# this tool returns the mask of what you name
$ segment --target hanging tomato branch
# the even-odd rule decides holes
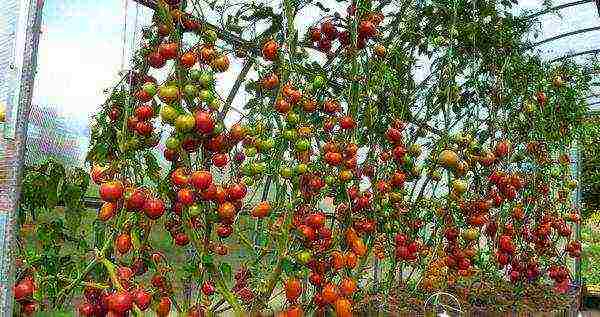
[[[145,1],[156,13],[134,58],[132,70],[123,76],[96,115],[88,157],[92,180],[100,185],[99,236],[92,258],[60,295],[60,302],[85,287],[80,313],[87,316],[131,312],[139,315],[151,309],[163,317],[173,310],[191,316],[230,311],[236,314],[280,311],[287,316],[334,313],[341,317],[360,312],[421,311],[429,295],[442,291],[456,295],[464,311],[545,310],[569,307],[577,287],[570,265],[582,249],[572,232],[580,218],[570,200],[577,181],[571,173],[569,151],[582,132],[578,126],[588,106],[582,100],[592,78],[570,62],[547,64],[526,51],[525,34],[533,29],[535,21],[512,15],[509,3],[453,1],[422,3],[358,0],[339,12],[320,2],[286,0],[274,6],[244,3],[203,3],[196,0]],[[224,97],[218,91],[232,58],[244,65]],[[314,6],[324,14],[305,29],[300,22]],[[165,248],[154,236],[168,231],[169,247]],[[184,259],[172,254],[185,249]],[[233,105],[242,92],[241,105]]]

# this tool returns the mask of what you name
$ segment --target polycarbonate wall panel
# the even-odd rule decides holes
[[[39,50],[39,65],[30,120],[29,145],[26,154],[27,165],[43,161],[51,157],[69,165],[83,166],[85,156],[89,142],[89,124],[92,115],[104,101],[106,96],[103,91],[111,87],[118,78],[120,70],[128,68],[133,44],[140,39],[141,27],[151,20],[151,12],[138,7],[134,1],[112,0],[97,1],[93,0],[46,0],[44,6],[42,31]]]

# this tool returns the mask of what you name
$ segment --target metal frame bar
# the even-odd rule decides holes
[[[261,49],[255,43],[246,40],[223,29],[215,25],[203,20],[198,17],[191,15],[195,20],[199,21],[203,24],[216,31],[224,41],[232,45],[239,47],[243,47],[251,51],[255,54],[260,55]],[[133,1],[153,10],[155,10],[158,6],[158,0],[133,0]]]
[[[9,220],[0,227],[3,239],[0,243],[0,278],[4,279],[0,285],[0,312],[4,316],[12,316],[13,302],[12,286],[15,278],[14,259],[15,220],[15,214],[19,197],[23,163],[27,137],[27,130],[37,64],[37,54],[42,16],[43,1],[37,0],[19,1],[20,5],[28,5],[27,17],[19,17],[18,23],[25,23],[27,27],[25,41],[25,46],[23,52],[15,52],[23,55],[20,87],[14,87],[20,91],[17,109],[15,136],[14,140],[9,140],[4,137],[0,138],[0,146],[5,146],[6,150],[4,159],[0,160],[0,168],[5,169],[7,175],[0,184],[0,219]]]
[[[525,17],[529,19],[533,18],[555,11],[563,9],[569,7],[584,4],[591,2],[596,2],[596,5],[598,5],[598,0],[578,0],[580,1],[576,1],[556,6],[546,9],[537,12],[527,16]]]
[[[527,47],[527,49],[531,49],[535,47],[555,40],[570,36],[588,32],[600,30],[600,26],[594,26],[596,27],[592,27],[578,30],[570,32],[560,34],[543,40],[535,43],[533,43]]]
[[[549,62],[551,63],[556,62],[561,60],[575,57],[590,54],[595,54],[600,53],[600,49],[591,49],[593,50],[588,50],[575,53],[568,54],[563,56],[552,59]]]

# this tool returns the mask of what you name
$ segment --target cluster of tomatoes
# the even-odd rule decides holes
[[[351,33],[348,25],[343,25],[341,19],[335,18],[322,22],[319,27],[314,27],[309,30],[308,38],[319,51],[327,53],[331,50],[333,42],[337,40],[344,47],[351,45]],[[384,16],[380,13],[368,13],[359,21],[357,31],[357,39],[356,48],[363,49],[366,45],[368,40],[376,37],[378,32],[377,27],[383,22]],[[348,17],[353,17],[356,13],[356,5],[350,5],[347,10]]]
[[[120,282],[123,286],[123,289],[111,292],[92,287],[86,287],[84,291],[84,300],[79,307],[79,312],[81,316],[91,317],[92,316],[106,316],[109,314],[115,316],[125,316],[134,310],[134,306],[142,312],[148,310],[153,301],[153,295],[142,288],[134,288],[129,284],[133,275],[131,269],[124,267],[119,267],[117,270]],[[164,317],[169,315],[172,303],[170,298],[165,295],[157,299],[154,309],[157,315]]]
[[[22,314],[28,316],[33,314],[37,309],[37,304],[33,297],[34,293],[36,290],[36,285],[34,280],[32,276],[26,276],[16,283],[13,287],[13,295],[15,300],[19,303]]]
[[[420,251],[422,246],[420,242],[416,240],[410,241],[407,235],[403,233],[398,233],[395,237],[395,253],[397,261],[413,261],[417,260]]]

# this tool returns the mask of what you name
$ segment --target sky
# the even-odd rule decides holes
[[[130,0],[45,0],[38,61],[38,68],[33,103],[44,106],[49,105],[58,108],[73,124],[86,125],[90,117],[106,97],[102,92],[117,80],[123,61],[128,62],[133,43],[139,40],[139,30],[150,21],[151,11]],[[561,10],[561,15],[546,15],[542,20],[542,33],[538,40],[577,29],[591,27],[600,25],[600,19],[593,2]],[[572,51],[580,51],[598,47],[600,40],[600,31],[565,38],[538,47],[539,51],[550,58]],[[218,75],[219,91],[225,98],[242,66],[241,61],[230,56],[231,68],[227,73]],[[309,25],[314,19],[315,12],[308,9],[296,21],[301,27]],[[541,0],[520,1],[519,9],[538,9],[541,5]],[[241,92],[233,102],[239,109],[247,96]],[[235,113],[227,118],[228,123],[236,121],[238,117]],[[124,32],[126,6],[127,8],[127,28]],[[330,0],[332,5],[339,8],[340,4],[334,0]],[[554,5],[573,0],[554,1]],[[134,31],[137,11],[137,32]],[[127,35],[123,47],[123,34]]]

